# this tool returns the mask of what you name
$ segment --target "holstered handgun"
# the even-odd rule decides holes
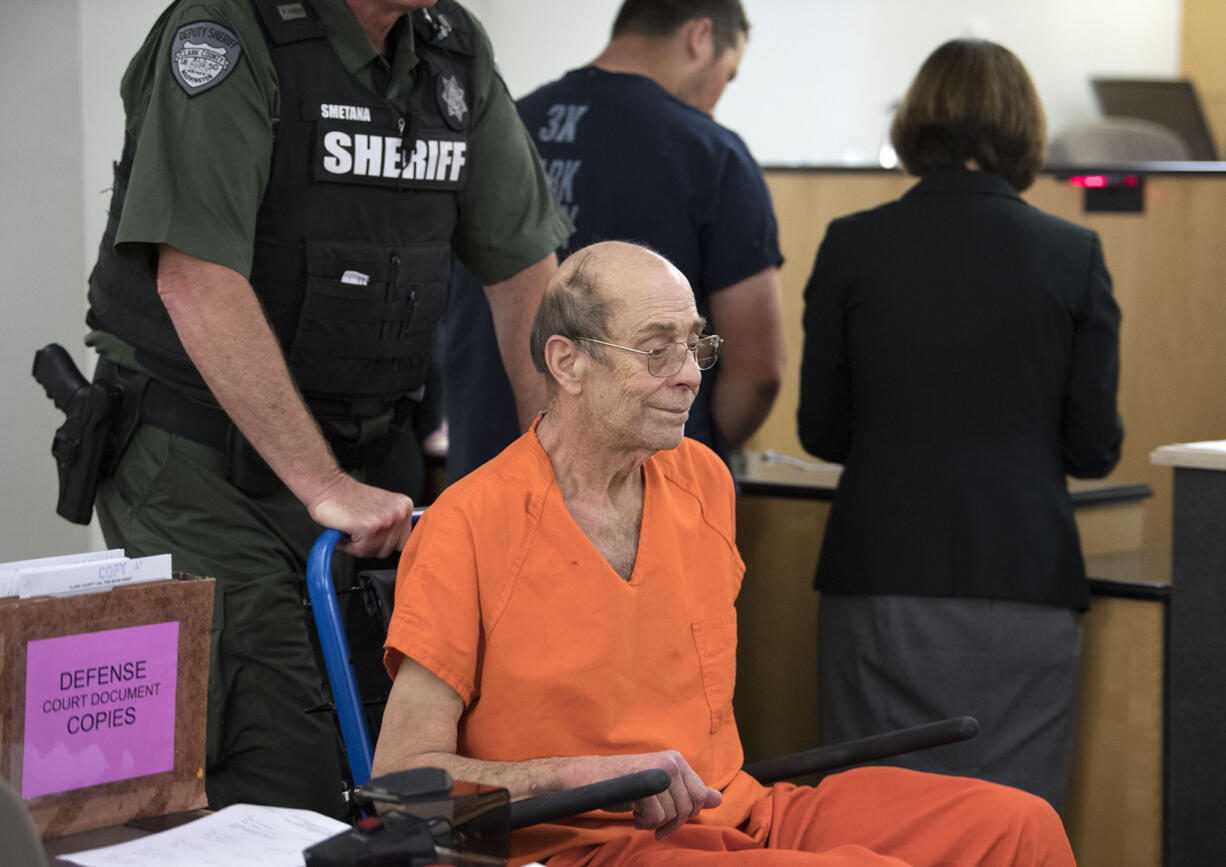
[[[85,379],[66,350],[53,342],[35,353],[32,374],[55,404],[68,417],[55,433],[51,451],[56,460],[59,482],[57,513],[73,523],[89,524],[98,484],[122,399],[122,391],[116,386],[90,382]]]

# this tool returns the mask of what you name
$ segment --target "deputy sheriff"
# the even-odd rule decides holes
[[[324,702],[301,599],[305,556],[323,525],[345,532],[350,554],[383,558],[402,547],[410,528],[412,478],[421,474],[414,425],[454,253],[482,277],[525,425],[544,404],[544,385],[527,355],[529,326],[570,224],[554,203],[534,148],[495,69],[489,37],[454,0],[178,0],[161,15],[126,71],[121,88],[126,114],[124,151],[116,169],[109,220],[89,284],[88,343],[101,355],[96,378],[122,386],[125,398],[112,473],[98,488],[97,512],[107,542],[133,556],[171,552],[177,569],[217,578],[207,729],[206,788],[213,808],[239,802],[294,806],[343,815],[341,753],[329,715],[305,711]]]

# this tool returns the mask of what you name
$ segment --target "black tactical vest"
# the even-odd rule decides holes
[[[306,3],[253,0],[262,20],[276,66],[281,103],[268,186],[258,214],[251,280],[284,352],[293,377],[317,418],[358,418],[378,415],[423,387],[438,320],[445,309],[451,258],[450,243],[458,212],[458,191],[464,187],[471,106],[472,29],[465,12],[449,0],[411,14],[418,63],[411,91],[391,100],[376,95],[348,74]],[[112,332],[138,347],[138,360],[153,373],[178,381],[199,381],[156,293],[156,280],[137,271],[114,254],[114,238],[132,163],[127,147],[116,172],[110,218],[90,284],[89,325]]]

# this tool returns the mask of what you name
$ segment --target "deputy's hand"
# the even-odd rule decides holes
[[[719,806],[722,802],[722,794],[717,790],[707,787],[680,753],[672,750],[655,753],[601,758],[605,773],[603,779],[648,769],[659,768],[669,772],[670,784],[667,789],[655,795],[639,799],[629,804],[613,806],[608,809],[617,811],[632,810],[636,828],[655,831],[657,839],[663,838],[704,810]]]
[[[312,519],[322,526],[338,530],[348,536],[348,541],[339,545],[339,549],[354,556],[384,558],[403,548],[411,530],[413,501],[404,495],[361,483],[344,473],[338,471],[335,478],[314,501],[306,504]]]

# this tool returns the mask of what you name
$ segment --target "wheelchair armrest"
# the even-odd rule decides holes
[[[649,769],[551,794],[510,803],[509,827],[512,831],[544,822],[548,822],[585,812],[623,804],[664,791],[670,784],[669,773],[661,769]]]
[[[764,785],[795,777],[842,768],[899,754],[953,743],[973,738],[979,730],[979,722],[968,715],[911,727],[752,763],[745,765],[744,770]]]

